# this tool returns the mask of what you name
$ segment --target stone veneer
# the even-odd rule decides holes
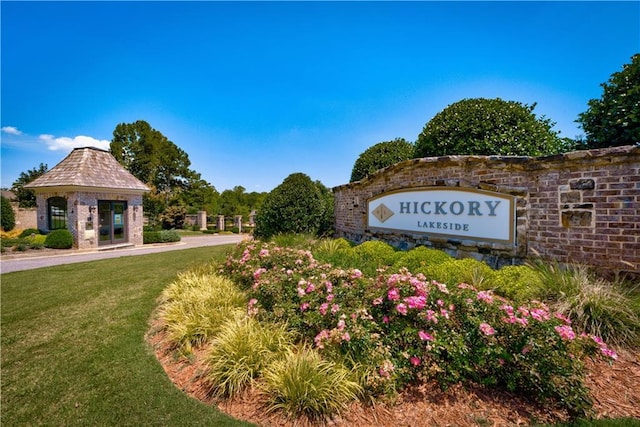
[[[360,181],[335,187],[335,234],[357,243],[368,240],[383,240],[398,248],[407,249],[421,245],[441,249],[456,257],[472,257],[486,262],[495,268],[510,264],[521,264],[526,257],[537,254],[546,259],[587,264],[607,273],[629,272],[640,276],[640,146],[625,146],[605,149],[578,151],[546,157],[474,156],[449,156],[414,159],[402,162],[381,170]],[[424,233],[372,230],[367,228],[367,199],[390,191],[417,187],[461,187],[486,190],[516,196],[516,244],[509,245],[431,236]]]
[[[47,200],[52,197],[63,197],[67,199],[68,229],[74,237],[74,246],[78,249],[93,249],[98,248],[98,240],[99,224],[97,208],[97,200],[122,201],[127,201],[127,226],[128,244],[143,245],[143,228],[142,195],[118,194],[103,192],[81,192],[52,191],[37,193],[37,212],[39,228],[47,231],[48,224],[47,209],[48,205]],[[93,212],[90,211],[90,206],[94,208]]]

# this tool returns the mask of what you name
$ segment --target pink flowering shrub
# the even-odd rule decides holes
[[[420,379],[436,379],[443,389],[455,383],[469,380],[488,386],[500,387],[558,405],[576,416],[585,415],[592,405],[584,381],[583,357],[596,354],[615,359],[615,354],[600,338],[577,333],[566,318],[551,312],[540,302],[517,306],[508,300],[465,284],[448,286],[402,269],[393,274],[380,270],[377,277],[368,277],[357,269],[342,269],[318,263],[310,252],[276,247],[266,243],[252,242],[240,244],[227,260],[222,271],[238,282],[252,301],[250,310],[258,319],[286,323],[295,330],[301,340],[311,343],[328,358],[336,358],[366,367],[363,377],[364,389],[372,395],[391,392]]]

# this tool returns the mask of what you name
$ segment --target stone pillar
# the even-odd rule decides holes
[[[242,215],[238,215],[234,216],[234,226],[238,228],[238,233],[241,233],[242,231]]]
[[[206,211],[198,211],[196,219],[196,225],[198,225],[200,230],[206,230],[207,228],[207,218]]]
[[[224,215],[218,215],[217,218],[217,227],[218,231],[224,231],[225,229],[225,219]]]

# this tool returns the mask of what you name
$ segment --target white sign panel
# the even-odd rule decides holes
[[[395,191],[374,197],[367,202],[369,228],[374,228],[422,233],[473,240],[507,243],[514,243],[515,198],[504,194],[480,190],[457,188],[426,187]]]

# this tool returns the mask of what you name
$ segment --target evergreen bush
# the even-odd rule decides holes
[[[15,226],[15,214],[8,198],[1,196],[1,204],[0,208],[1,212],[1,224],[2,228],[5,232],[13,230]]]
[[[314,182],[306,175],[302,173],[295,173],[290,175],[278,186],[267,195],[256,217],[256,223],[254,233],[256,237],[267,240],[273,236],[282,233],[310,233],[316,235],[325,233],[329,223],[333,223],[333,203],[328,201],[332,196],[320,182]]]
[[[45,247],[55,249],[68,249],[72,248],[73,244],[73,236],[69,230],[64,229],[60,229],[51,231],[46,237],[44,244]]]

